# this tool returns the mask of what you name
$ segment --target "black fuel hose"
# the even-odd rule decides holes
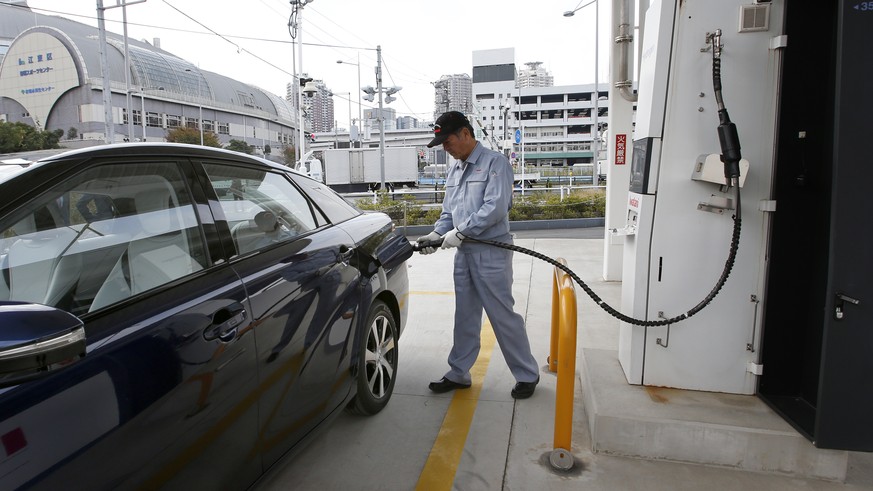
[[[701,311],[714,299],[724,285],[734,265],[739,243],[741,226],[740,197],[739,186],[736,186],[737,211],[733,217],[734,223],[732,238],[729,253],[721,275],[715,285],[706,297],[691,309],[684,313],[668,319],[660,319],[655,321],[638,319],[625,315],[604,301],[574,272],[570,268],[554,259],[532,250],[512,244],[488,240],[484,240],[467,237],[465,241],[476,242],[517,252],[542,260],[566,272],[600,308],[614,317],[626,323],[647,327],[657,327],[675,323],[689,318]],[[418,251],[431,247],[436,248],[441,247],[442,239],[418,243],[412,242],[413,250]]]

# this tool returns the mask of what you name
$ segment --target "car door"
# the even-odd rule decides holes
[[[214,162],[204,162],[203,168],[214,191],[219,214],[226,218],[231,247],[239,252],[230,262],[245,284],[249,297],[257,347],[260,382],[260,434],[265,466],[271,464],[321,422],[347,398],[350,389],[349,354],[354,323],[361,301],[360,272],[353,266],[354,244],[348,234],[328,223],[325,217],[280,171]]]
[[[204,205],[203,191],[191,177],[191,164],[181,159],[128,157],[89,162],[62,162],[34,169],[19,181],[5,184],[0,190],[13,203],[22,196],[20,206],[0,208],[0,300],[44,303],[79,316],[85,327],[88,354],[70,367],[0,390],[0,436],[6,444],[0,456],[0,474],[4,489],[27,485],[37,489],[177,488],[238,488],[248,486],[262,471],[256,451],[257,423],[255,346],[244,288],[236,273],[222,259],[213,219]]]

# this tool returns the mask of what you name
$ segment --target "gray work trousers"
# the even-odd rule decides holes
[[[492,325],[498,344],[510,370],[517,382],[535,382],[539,376],[537,363],[532,354],[523,317],[513,310],[514,302],[511,291],[513,279],[512,264],[512,251],[494,247],[486,247],[469,251],[457,250],[454,261],[455,306],[454,329],[454,344],[448,358],[451,369],[445,376],[449,380],[465,384],[471,383],[470,370],[479,355],[483,307]]]

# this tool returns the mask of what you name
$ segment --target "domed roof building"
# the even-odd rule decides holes
[[[107,31],[107,61],[111,99],[110,110],[104,105],[99,33],[96,28],[61,17],[39,14],[29,9],[24,1],[0,1],[0,120],[25,123],[46,130],[62,129],[67,136],[94,143],[108,141],[164,141],[168,131],[178,127],[187,127],[215,133],[223,144],[234,138],[262,149],[267,145],[277,149],[296,141],[297,111],[287,100],[259,88],[213,72],[201,70],[194,64],[160,48],[159,44],[128,39],[129,64],[125,62],[123,37]],[[112,125],[105,125],[107,112],[111,115]],[[130,103],[127,96],[129,80]]]

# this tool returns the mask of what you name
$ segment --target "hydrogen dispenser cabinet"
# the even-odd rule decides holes
[[[764,6],[769,15],[764,25],[745,26],[744,7],[733,2],[682,2],[654,0],[645,14],[645,28],[641,46],[640,75],[626,227],[612,232],[626,235],[623,255],[621,313],[646,321],[662,321],[680,317],[706,303],[690,317],[677,322],[653,327],[621,322],[617,357],[629,383],[676,388],[754,395],[760,370],[761,300],[766,267],[766,230],[770,219],[766,204],[770,193],[781,52],[778,40],[782,30],[782,1],[774,1]],[[741,162],[742,232],[736,240],[736,186],[726,186],[719,131],[724,114],[718,110],[721,98],[736,126],[745,162]],[[714,74],[719,73],[721,90],[716,89]],[[713,294],[726,272],[730,275]],[[721,71],[714,69],[718,57]]]
[[[873,356],[873,280],[873,234],[866,224],[873,213],[873,200],[866,199],[873,176],[869,147],[869,121],[873,106],[873,93],[867,89],[873,68],[873,15],[863,2],[822,2],[814,10],[802,3],[771,0],[700,2],[653,0],[645,13],[626,226],[610,232],[626,235],[624,242],[618,359],[629,384],[757,395],[819,448],[873,451]]]

